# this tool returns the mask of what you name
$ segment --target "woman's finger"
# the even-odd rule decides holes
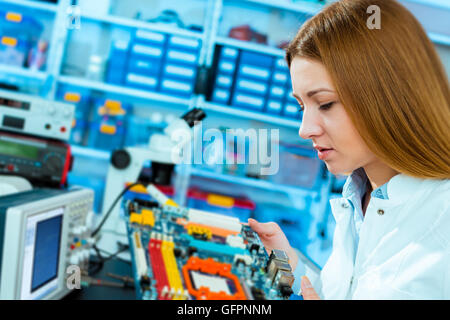
[[[301,287],[302,295],[304,300],[320,300],[320,298],[318,294],[317,294],[308,278],[305,276],[304,275],[301,279]]]

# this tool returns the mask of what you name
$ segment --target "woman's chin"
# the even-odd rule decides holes
[[[328,161],[324,161],[327,167],[328,171],[334,175],[349,175],[354,170],[350,170],[347,168],[345,168],[334,163]]]

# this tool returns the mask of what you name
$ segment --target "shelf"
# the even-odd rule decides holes
[[[57,5],[55,4],[42,2],[40,1],[20,0],[0,0],[0,3],[5,3],[24,7],[28,8],[33,9],[50,12],[56,12],[57,10]]]
[[[76,77],[68,76],[61,76],[57,79],[59,83],[67,84],[113,94],[121,95],[148,100],[168,103],[186,106],[189,106],[190,102],[190,99],[176,97],[160,93],[125,87],[116,85],[113,85],[97,81],[94,81]]]
[[[279,117],[274,115],[266,114],[253,111],[245,110],[237,108],[237,107],[221,105],[208,102],[205,102],[201,107],[207,111],[212,111],[220,113],[228,114],[234,116],[246,119],[265,122],[283,126],[283,127],[292,128],[298,129],[301,125],[301,121],[288,118]]]
[[[303,2],[294,2],[296,3],[291,2],[283,1],[285,2],[280,1],[264,0],[244,0],[248,3],[252,3],[276,9],[300,13],[304,13],[312,15],[316,14],[323,8],[322,4],[305,1]]]
[[[75,145],[71,145],[71,153],[75,156],[82,156],[94,158],[102,160],[106,160],[109,161],[111,154],[111,152],[91,148],[83,146]]]
[[[275,56],[282,58],[285,56],[285,50],[274,47],[271,47],[267,45],[244,41],[231,38],[223,37],[218,36],[215,41],[217,45],[218,44],[236,47],[242,49],[253,51],[257,51],[257,52]]]
[[[439,34],[430,32],[428,35],[433,42],[437,44],[443,45],[450,46],[450,36],[446,35]]]
[[[12,76],[31,80],[44,81],[45,81],[48,76],[49,75],[45,72],[41,71],[37,71],[31,70],[27,68],[22,67],[10,66],[2,64],[0,64],[0,77],[4,76]]]
[[[430,7],[434,7],[439,9],[450,10],[450,2],[447,0],[402,0],[402,2],[407,2],[419,4],[424,5]]]
[[[316,195],[319,193],[317,190],[313,190],[300,187],[284,185],[254,178],[234,176],[231,175],[218,173],[199,168],[192,167],[189,171],[191,176],[195,176],[205,178],[216,180],[228,183],[236,184],[265,190],[273,192],[276,191],[287,193],[306,193]]]
[[[147,29],[155,31],[167,33],[181,36],[199,39],[203,39],[203,33],[194,32],[189,30],[172,27],[168,25],[154,23],[142,21],[134,19],[120,17],[111,15],[99,16],[94,15],[90,14],[82,14],[80,19],[86,19],[90,20],[124,27],[139,28]]]

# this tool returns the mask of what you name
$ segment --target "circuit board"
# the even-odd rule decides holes
[[[288,299],[292,293],[291,287],[294,279],[285,251],[273,250],[269,257],[260,239],[254,231],[234,217],[177,206],[174,202],[170,205],[157,205],[153,202],[137,198],[133,199],[129,197],[122,203],[130,246],[137,299],[154,300],[273,300]]]

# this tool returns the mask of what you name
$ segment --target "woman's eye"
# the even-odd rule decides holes
[[[322,110],[327,110],[331,108],[334,103],[335,102],[331,102],[320,106],[319,109]]]

